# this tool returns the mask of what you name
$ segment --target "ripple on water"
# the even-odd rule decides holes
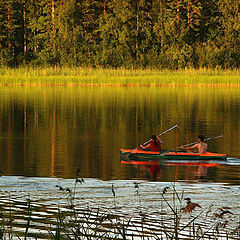
[[[178,197],[175,195],[175,203],[179,208],[186,205],[185,197],[189,197],[193,202],[197,202],[202,208],[196,209],[196,214],[200,214],[204,210],[204,216],[198,218],[197,224],[204,226],[206,223],[206,212],[208,212],[209,219],[213,219],[214,214],[220,211],[219,208],[223,208],[230,207],[230,211],[235,214],[228,217],[228,221],[234,222],[234,218],[238,219],[240,210],[239,203],[239,186],[232,186],[222,183],[199,183],[197,184],[185,182],[167,183],[158,182],[136,181],[139,183],[137,188],[132,180],[103,181],[95,179],[85,179],[85,184],[77,184],[74,190],[75,179],[43,178],[7,177],[3,176],[0,180],[1,197],[0,204],[3,209],[7,206],[11,205],[11,210],[15,214],[14,225],[17,232],[25,232],[23,225],[27,223],[28,209],[27,200],[30,199],[31,207],[31,224],[33,233],[38,230],[45,231],[44,226],[47,227],[56,225],[56,219],[58,215],[59,209],[68,216],[71,211],[71,195],[75,193],[74,203],[77,207],[81,219],[87,217],[93,221],[105,212],[109,212],[111,216],[121,218],[129,217],[133,221],[135,234],[143,218],[145,219],[145,224],[149,224],[149,228],[153,229],[159,227],[159,221],[163,216],[170,225],[173,214],[166,201],[173,205],[174,188],[178,194]],[[68,188],[72,190],[71,194],[67,191],[60,191],[56,185],[61,185],[64,189]],[[164,187],[168,186],[169,190],[164,194],[165,202],[161,194]],[[187,215],[184,221],[186,221],[192,217]],[[114,188],[115,198],[113,197],[112,187]],[[182,199],[180,204],[178,198]],[[211,224],[211,220],[206,224]],[[230,227],[234,230],[234,225]]]

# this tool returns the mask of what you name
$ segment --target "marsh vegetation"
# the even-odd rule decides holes
[[[240,86],[240,76],[238,70],[232,70],[210,69],[204,68],[196,70],[197,69],[189,69],[173,71],[168,70],[148,69],[131,69],[121,68],[115,69],[111,68],[107,69],[97,68],[81,68],[77,67],[73,68],[61,67],[50,67],[46,68],[36,67],[22,67],[18,68],[0,68],[0,85],[3,86]]]
[[[222,206],[217,199],[212,199],[214,193],[209,186],[200,188],[193,185],[192,188],[182,186],[178,183],[153,184],[142,181],[132,181],[104,183],[95,180],[78,178],[66,181],[60,180],[59,185],[54,185],[56,181],[49,181],[49,186],[39,190],[35,189],[35,196],[27,198],[17,191],[9,195],[1,191],[1,211],[0,222],[1,235],[3,239],[176,239],[207,239],[211,238],[224,239],[239,239],[240,234],[239,221],[239,211],[236,199],[231,199],[232,205],[226,205],[228,201],[222,201]],[[215,191],[220,195],[226,194],[227,187],[224,191],[215,184]],[[208,197],[200,199],[195,197],[197,192]],[[231,188],[232,195],[237,194],[237,188]],[[94,196],[90,197],[89,192],[95,192]],[[194,189],[197,190],[195,194],[190,191]],[[32,181],[30,178],[27,182]],[[5,202],[3,196],[5,194]]]

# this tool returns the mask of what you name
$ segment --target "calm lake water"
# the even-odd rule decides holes
[[[84,178],[96,178],[104,180],[113,179],[147,179],[152,177],[148,167],[136,166],[121,164],[119,152],[119,148],[133,148],[149,139],[151,135],[160,133],[176,124],[180,125],[180,130],[174,130],[161,137],[164,141],[163,148],[170,149],[196,140],[197,135],[202,134],[209,138],[223,134],[225,137],[209,141],[209,149],[213,152],[226,153],[232,158],[226,163],[219,163],[214,166],[210,165],[201,170],[199,166],[167,164],[161,164],[157,177],[158,181],[198,180],[200,171],[206,181],[223,182],[235,184],[240,182],[240,163],[238,159],[240,155],[240,88],[189,88],[161,87],[157,88],[125,87],[84,87],[78,88],[70,87],[44,88],[32,87],[2,88],[0,90],[0,170],[2,175],[14,175],[44,177],[74,178],[78,167],[81,167],[80,175]]]
[[[157,88],[131,87],[69,87],[41,88],[35,87],[1,88],[0,90],[0,169],[2,177],[0,179],[0,201],[1,211],[15,218],[11,222],[17,235],[24,236],[28,216],[27,199],[31,199],[31,228],[29,232],[41,239],[47,239],[50,231],[55,231],[57,223],[58,210],[69,212],[69,193],[65,190],[60,190],[59,186],[74,191],[76,205],[82,210],[84,219],[89,212],[96,215],[99,208],[106,212],[115,209],[115,215],[136,217],[132,226],[138,234],[134,224],[141,224],[141,213],[149,214],[148,224],[152,227],[163,213],[169,218],[169,210],[160,195],[164,187],[170,186],[167,196],[170,200],[174,191],[173,182],[177,182],[175,187],[180,191],[184,191],[184,195],[196,201],[205,209],[204,218],[199,219],[201,226],[217,226],[214,217],[219,208],[231,209],[228,227],[230,236],[237,236],[239,216],[240,152],[240,88],[187,88],[161,87]],[[223,134],[224,137],[209,141],[209,149],[213,152],[226,153],[229,157],[227,161],[187,162],[168,161],[149,165],[126,164],[120,160],[119,148],[133,148],[149,139],[152,134],[159,134],[176,124],[180,125],[180,129],[175,129],[162,137],[164,149],[172,149],[184,144],[194,142],[200,133],[209,138]],[[79,177],[85,179],[85,183],[75,185],[76,170],[80,168]],[[140,185],[137,193],[134,185],[135,180]],[[112,189],[114,185],[116,200],[113,196]]]

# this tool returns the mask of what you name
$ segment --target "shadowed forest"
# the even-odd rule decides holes
[[[37,0],[0,0],[0,66],[22,66],[26,65],[37,66],[48,66],[52,65],[65,66],[98,67],[126,67],[172,69],[179,69],[188,67],[195,68],[218,68],[225,69],[239,68],[240,62],[240,8],[238,0],[127,0]]]

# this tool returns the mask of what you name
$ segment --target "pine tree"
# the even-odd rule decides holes
[[[3,1],[0,0],[0,63],[1,65],[5,64],[5,60],[7,45],[6,47],[7,37],[7,32],[6,23],[6,18],[5,9],[6,9],[4,4]]]
[[[8,65],[16,65],[20,63],[22,58],[21,54],[22,56],[23,50],[22,52],[23,47],[22,34],[23,34],[22,29],[23,31],[22,24],[23,24],[21,11],[22,13],[22,6],[21,1],[5,0],[4,2],[0,2],[1,23],[0,24],[1,32],[0,39],[0,43],[4,48],[1,52],[2,57],[2,61],[3,61]]]
[[[228,1],[224,0],[218,2],[218,8],[221,16],[219,19],[220,25],[218,37],[217,41],[219,45],[220,51],[218,56],[220,64],[224,68],[239,68],[240,64],[240,9],[239,0],[232,0]]]

